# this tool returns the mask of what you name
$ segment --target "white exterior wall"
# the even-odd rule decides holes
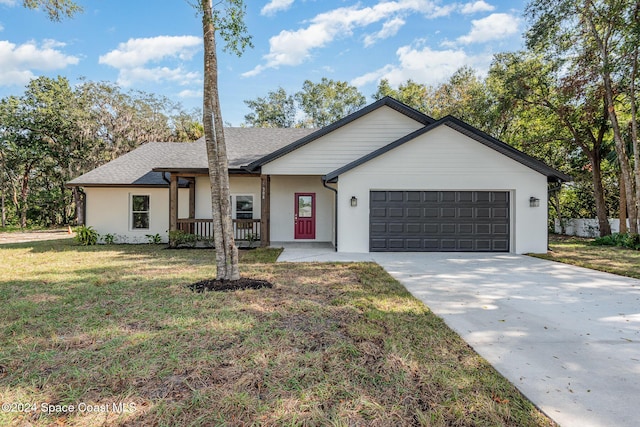
[[[295,193],[316,193],[316,239],[312,241],[325,242],[333,242],[334,232],[334,203],[335,197],[334,193],[323,186],[320,176],[271,176],[271,192],[270,217],[271,231],[270,238],[272,242],[309,241],[294,239],[294,223]]]
[[[446,126],[442,126],[339,176],[338,223],[338,250],[342,252],[369,252],[369,190],[421,190],[510,191],[511,216],[510,233],[511,237],[510,250],[516,253],[543,253],[547,251],[547,181],[546,177],[519,163]],[[533,208],[528,205],[531,196],[540,199],[540,206]],[[355,195],[358,200],[358,207],[350,207],[350,198]]]
[[[94,228],[100,235],[109,234],[116,235],[116,243],[148,243],[147,234],[161,234],[164,242],[168,242],[169,216],[169,188],[104,187],[88,187],[83,189],[87,195],[87,210],[86,223]],[[254,218],[259,220],[261,211],[261,192],[260,177],[232,177],[230,179],[230,189],[232,194],[245,195],[250,194],[254,196]],[[130,195],[148,195],[150,203],[150,228],[146,230],[135,230],[131,228]],[[211,218],[211,197],[208,177],[196,177],[196,218],[201,219]],[[187,218],[189,211],[189,189],[180,187],[178,196],[179,206],[179,218]]]
[[[254,204],[253,211],[254,219],[260,219],[261,215],[261,182],[259,177],[251,176],[238,176],[230,175],[230,193],[233,195],[253,195]],[[208,176],[196,177],[195,216],[198,219],[207,219],[212,218],[211,198],[210,181]],[[186,218],[188,214],[186,215],[180,218]]]
[[[388,107],[384,106],[338,129],[267,164],[262,167],[262,173],[270,175],[324,175],[349,163],[414,131],[423,127],[424,125]]]
[[[94,228],[100,235],[111,234],[116,235],[116,243],[148,243],[147,234],[161,234],[164,242],[168,242],[169,214],[169,188],[118,188],[114,187],[104,188],[89,187],[84,189],[87,196],[86,213],[86,223]],[[149,221],[149,230],[135,230],[131,228],[131,209],[130,205],[131,195],[148,195],[150,204]],[[181,189],[179,191],[179,217],[188,217],[188,189]]]

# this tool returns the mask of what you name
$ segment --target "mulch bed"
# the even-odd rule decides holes
[[[203,280],[186,286],[193,291],[201,293],[207,291],[234,291],[248,289],[273,288],[273,284],[268,281],[248,278],[241,278],[235,281],[212,279]]]

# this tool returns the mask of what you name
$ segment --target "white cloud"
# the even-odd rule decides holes
[[[201,38],[194,36],[160,36],[149,38],[131,39],[124,43],[120,43],[117,49],[99,57],[99,63],[108,65],[118,68],[130,68],[143,65],[151,61],[158,61],[169,57],[173,57],[183,59],[191,59],[202,42]]]
[[[434,50],[429,47],[418,48],[410,46],[404,46],[397,49],[398,65],[389,64],[377,70],[352,79],[351,84],[359,87],[385,79],[394,87],[410,79],[425,84],[436,84],[445,80],[461,67],[466,65],[474,67],[486,67],[492,57],[470,55],[463,50],[459,49]]]
[[[462,14],[472,14],[482,12],[489,12],[494,10],[495,8],[494,6],[489,4],[482,0],[478,0],[480,1],[470,2],[463,5],[460,10]]]
[[[276,14],[277,12],[282,11],[289,9],[294,2],[294,0],[272,0],[261,9],[261,15],[272,16]]]
[[[46,40],[39,46],[34,40],[21,45],[17,45],[5,40],[0,42],[0,64],[2,64],[3,70],[0,74],[0,85],[23,85],[28,83],[34,76],[34,71],[50,71],[63,69],[70,65],[74,65],[78,64],[80,59],[78,57],[66,54],[55,48],[64,46],[64,44],[53,40]]]
[[[182,91],[178,94],[179,97],[184,99],[191,98],[202,98],[203,94],[203,92],[202,91],[194,90],[187,89]]]
[[[519,32],[520,19],[516,16],[504,13],[495,13],[481,19],[472,21],[472,29],[467,35],[459,37],[456,41],[463,44],[482,43],[494,40],[504,39]]]
[[[397,34],[401,27],[405,25],[406,21],[398,17],[384,23],[382,28],[379,32],[369,35],[365,37],[364,42],[365,48],[374,44],[379,40],[382,40],[393,36]]]
[[[189,72],[180,67],[176,68],[162,67],[149,68],[139,67],[128,69],[121,69],[118,78],[118,83],[124,87],[132,86],[137,82],[152,82],[159,83],[164,81],[168,81],[176,83],[180,85],[187,85],[201,81],[200,76],[197,72]]]
[[[0,4],[10,6],[15,6],[17,4],[16,0],[0,0]]]
[[[4,28],[2,24],[0,24],[0,32],[5,30],[4,29]]]
[[[387,31],[393,30],[399,23],[396,19],[401,14],[419,13],[428,18],[442,17],[455,11],[456,5],[442,7],[438,6],[431,0],[396,0],[394,1],[384,1],[372,6],[363,7],[359,4],[354,6],[338,8],[318,15],[311,19],[308,26],[294,31],[284,30],[269,39],[270,51],[263,57],[266,63],[257,66],[252,70],[242,74],[246,77],[254,76],[269,68],[277,68],[284,65],[293,66],[298,65],[310,58],[313,50],[325,47],[337,38],[350,36],[355,29],[364,27],[382,21],[390,23]]]
[[[117,49],[99,57],[99,63],[108,65],[119,69],[118,83],[124,86],[130,86],[139,81],[150,81],[154,82],[171,81],[183,84],[189,84],[200,78],[198,73],[185,71],[182,67],[170,68],[166,66],[148,67],[148,63],[158,63],[168,61],[189,61],[201,47],[202,39],[195,36],[159,36],[150,38],[131,39],[124,43],[120,43]]]

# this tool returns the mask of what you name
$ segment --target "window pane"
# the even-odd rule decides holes
[[[308,218],[312,217],[312,196],[298,196],[298,218]]]
[[[243,196],[236,196],[236,202],[235,206],[236,210],[236,219],[253,219],[253,196],[249,195],[245,195]]]
[[[239,211],[253,211],[253,196],[236,196],[236,210]]]
[[[136,229],[148,229],[149,227],[149,214],[147,213],[138,213],[134,212],[133,215],[133,228]]]
[[[135,212],[148,212],[149,210],[149,196],[134,196],[136,195],[132,196],[132,210]]]

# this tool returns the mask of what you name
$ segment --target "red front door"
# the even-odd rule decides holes
[[[294,225],[295,229],[294,236],[295,239],[315,239],[315,193],[295,193],[294,220]]]

